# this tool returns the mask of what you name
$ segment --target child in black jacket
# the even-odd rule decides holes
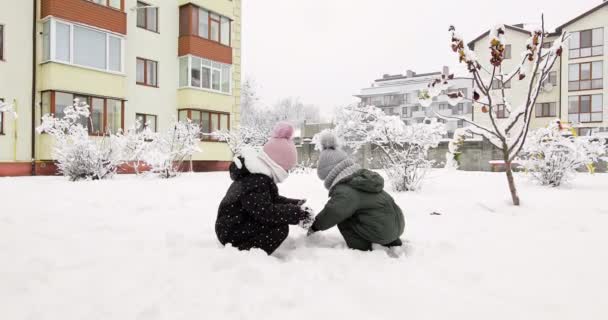
[[[253,149],[244,150],[242,155],[233,162],[230,167],[230,175],[233,182],[220,205],[215,227],[217,236],[220,242],[225,245],[230,244],[240,250],[248,250],[252,248],[262,249],[270,255],[274,252],[287,237],[289,232],[289,225],[300,225],[307,228],[313,221],[311,210],[303,208],[304,200],[289,199],[279,195],[277,184],[285,180],[288,176],[288,171],[295,166],[297,159],[295,146],[291,140],[294,128],[290,125],[281,122],[275,129],[272,137],[260,152]]]

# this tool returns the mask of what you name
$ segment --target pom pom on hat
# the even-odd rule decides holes
[[[338,149],[339,145],[337,136],[332,132],[329,130],[325,130],[327,131],[322,132],[320,136],[319,141],[321,151],[330,149],[334,150]]]
[[[294,132],[294,127],[290,124],[286,122],[279,122],[274,128],[271,137],[274,138],[281,139],[285,139],[289,140],[292,139]]]

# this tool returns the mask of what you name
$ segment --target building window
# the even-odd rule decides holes
[[[123,73],[124,39],[113,34],[53,19],[45,21],[43,28],[43,60],[66,63],[91,68],[98,70]]]
[[[207,90],[225,93],[231,93],[231,83],[232,69],[231,65],[224,64],[201,58],[189,55],[180,58],[180,87],[184,87],[199,88]]]
[[[231,19],[213,12],[195,6],[191,4],[191,7],[183,6],[180,10],[180,35],[195,35],[221,44],[227,46],[231,46]],[[192,26],[190,28],[184,27],[188,24]]]
[[[457,128],[463,128],[464,126],[464,120],[457,120]]]
[[[576,64],[570,64],[568,72],[569,80],[569,85],[568,87],[569,91],[591,90],[603,88],[603,61],[596,61],[594,62]]]
[[[507,60],[512,58],[512,54],[511,52],[512,46],[510,44],[507,44],[506,46],[505,44],[504,59]]]
[[[87,0],[96,3],[100,5],[106,6],[119,10],[124,10],[124,8],[122,8],[122,1],[120,0]]]
[[[204,140],[213,140],[208,134],[221,130],[230,130],[230,114],[221,112],[195,109],[180,109],[178,112],[178,117],[179,121],[185,121],[188,119],[195,123],[199,124]]]
[[[557,72],[555,71],[551,71],[545,80],[543,81],[542,86],[546,86],[548,84],[555,86],[557,85]],[[538,76],[540,76],[539,74]]]
[[[137,3],[138,10],[137,8],[137,27],[145,29],[154,32],[158,32],[158,7],[152,7],[149,4],[139,1]]]
[[[4,53],[4,44],[5,40],[4,31],[4,25],[0,24],[0,61],[1,61],[5,60]]]
[[[438,107],[438,110],[441,111],[447,110],[449,109],[449,105],[446,103],[440,103]]]
[[[496,117],[500,119],[503,118],[508,118],[510,114],[505,105],[504,104],[500,104],[495,107],[496,109]]]
[[[90,115],[89,119],[81,119],[81,124],[89,129],[89,133],[93,135],[99,135],[112,133],[116,133],[123,130],[124,126],[124,100],[113,98],[93,96],[57,91],[46,91],[42,93],[42,114],[54,114],[56,118],[60,119],[64,117],[64,108],[73,104],[77,99],[79,103],[83,103],[89,106]]]
[[[596,95],[590,95],[570,96],[569,99],[568,111],[569,115],[568,118],[570,122],[574,123],[597,122],[603,121],[603,94],[598,94]]]
[[[138,133],[144,131],[142,130],[148,129],[152,132],[157,132],[157,117],[156,115],[146,114],[138,114],[140,113],[136,114],[136,119],[139,123],[140,125],[137,129]]]
[[[0,112],[0,135],[4,135],[4,113],[2,112]],[[4,98],[0,98],[0,104],[1,106],[4,102],[5,101]]]
[[[596,56],[602,56],[604,47],[604,28],[597,28],[595,29],[585,30],[571,33],[569,43],[569,58],[573,59],[578,58]]]
[[[502,88],[507,89],[511,88],[511,80],[504,82],[504,85],[501,85],[502,83],[503,82],[497,79],[494,79],[491,85],[493,90],[504,89]]]
[[[136,58],[136,83],[140,85],[150,86],[154,87],[158,87],[158,62],[142,58]]]
[[[464,105],[463,103],[458,103],[457,105],[453,107],[454,113],[456,115],[461,115],[465,114],[465,110]]]
[[[546,117],[555,117],[556,115],[556,103],[552,102],[550,103],[537,103],[535,107],[536,107],[536,116],[537,118]]]
[[[542,48],[549,49],[553,46],[553,42],[549,41],[545,41],[542,46]]]

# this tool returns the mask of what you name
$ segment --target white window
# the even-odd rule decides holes
[[[61,21],[54,19],[50,19],[43,24],[43,61],[56,61],[106,71],[122,73],[124,68],[123,57],[124,59],[124,39],[119,36],[106,32],[87,27]]]
[[[188,55],[180,58],[180,68],[179,83],[180,87],[185,87],[198,88],[225,93],[231,93],[231,88],[232,66],[216,62],[206,59]]]
[[[70,25],[63,23],[56,22],[56,40],[55,45],[56,59],[61,61],[68,62],[70,61],[71,54],[70,53],[70,36],[71,38],[70,29]]]

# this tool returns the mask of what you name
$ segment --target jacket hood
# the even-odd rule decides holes
[[[344,183],[350,186],[355,189],[365,192],[370,193],[379,193],[383,191],[384,187],[384,181],[383,177],[376,173],[369,170],[363,169],[358,171],[354,174],[346,181]]]
[[[230,178],[234,181],[240,180],[241,179],[251,174],[250,172],[245,165],[245,160],[241,157],[237,157],[231,164],[229,168]]]

